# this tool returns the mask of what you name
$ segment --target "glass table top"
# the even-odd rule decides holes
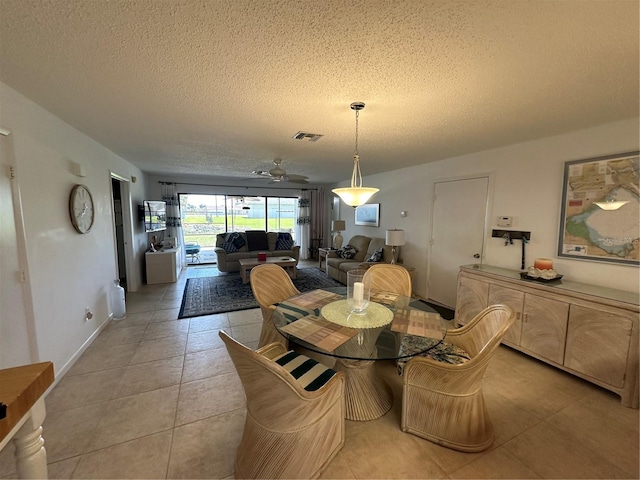
[[[376,360],[405,358],[425,352],[442,342],[448,328],[453,328],[453,321],[444,319],[424,301],[392,293],[372,290],[370,303],[361,314],[352,312],[346,299],[346,287],[333,287],[304,292],[277,304],[273,316],[273,321],[276,328],[289,341],[316,352],[334,357],[356,360]],[[424,341],[418,342],[422,347],[408,354],[403,349],[402,339],[407,335],[424,337]]]

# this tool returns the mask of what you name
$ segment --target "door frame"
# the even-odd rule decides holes
[[[492,211],[493,199],[493,190],[495,172],[490,171],[449,177],[443,177],[434,179],[431,186],[431,200],[430,209],[431,213],[429,221],[428,242],[427,268],[426,283],[426,298],[430,298],[431,273],[432,265],[431,266],[433,245],[431,241],[434,233],[434,216],[436,197],[436,184],[440,183],[461,181],[482,178],[487,178],[487,190],[486,203],[484,213],[484,223],[482,243],[480,254],[480,260],[476,263],[482,264],[485,254],[486,240],[490,232],[489,212]]]
[[[16,280],[20,285],[22,296],[21,300],[26,322],[27,346],[31,363],[40,362],[40,353],[34,307],[33,295],[27,249],[27,240],[22,203],[22,197],[19,179],[19,173],[15,155],[14,138],[10,129],[0,126],[0,135],[3,139],[0,143],[0,148],[3,148],[5,163],[1,163],[0,167],[7,170],[1,174],[6,175],[10,189],[9,195],[11,199],[15,233],[17,260],[19,270],[16,274]],[[21,276],[21,281],[17,278]]]
[[[136,283],[134,286],[135,273],[133,269],[134,262],[133,241],[132,211],[131,204],[130,179],[111,171],[109,173],[109,184],[112,208],[111,206],[113,230],[113,241],[115,268],[116,275],[119,270],[118,262],[117,239],[115,228],[115,215],[113,201],[114,192],[111,181],[115,179],[120,182],[120,195],[123,225],[124,251],[124,258],[128,292],[137,291],[139,287]]]

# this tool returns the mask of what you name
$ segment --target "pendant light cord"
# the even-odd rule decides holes
[[[358,141],[358,126],[359,110],[357,109],[355,110],[356,116],[356,124],[355,145],[354,160],[354,164],[351,181],[351,188],[360,188],[362,185],[362,178],[360,166],[359,162]]]

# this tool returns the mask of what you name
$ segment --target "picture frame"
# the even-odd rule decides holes
[[[640,266],[640,239],[639,166],[640,152],[636,151],[566,162],[564,168],[564,179],[557,256],[566,258],[607,262],[628,265]]]
[[[355,212],[355,225],[359,225],[377,227],[379,226],[379,210],[380,204],[365,204],[360,206],[356,207]]]

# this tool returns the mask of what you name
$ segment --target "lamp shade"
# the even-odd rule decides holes
[[[346,227],[345,222],[344,220],[333,220],[331,223],[331,231],[344,231]]]
[[[404,230],[398,229],[386,230],[386,237],[385,241],[386,245],[395,246],[400,246],[405,245],[405,234]]]
[[[373,195],[380,190],[376,188],[366,187],[353,187],[336,188],[331,191],[339,196],[347,205],[356,207],[365,204]]]

